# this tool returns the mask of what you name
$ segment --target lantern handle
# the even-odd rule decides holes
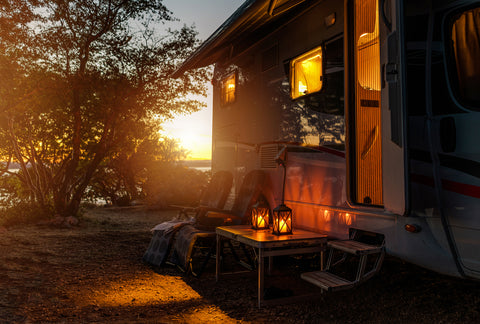
[[[280,151],[277,155],[275,159],[275,162],[283,167],[283,176],[282,195],[282,199],[281,201],[283,206],[284,202],[285,188],[286,174],[286,170],[287,150],[287,146],[285,145]]]

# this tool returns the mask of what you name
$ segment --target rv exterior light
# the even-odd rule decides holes
[[[293,217],[292,210],[288,207],[282,203],[282,204],[276,207],[273,211],[273,218],[272,233],[276,235],[292,234],[292,223]]]
[[[406,231],[413,233],[417,233],[421,231],[421,227],[415,224],[406,224],[404,227]]]
[[[253,207],[251,212],[252,220],[251,218],[252,223],[252,227],[256,230],[262,229],[266,229],[269,227],[270,209],[267,203],[262,199],[257,202]]]
[[[336,20],[336,13],[333,13],[331,14],[326,17],[325,18],[324,23],[325,21],[325,25],[327,28],[333,26],[335,24]]]
[[[322,47],[318,47],[292,60],[290,66],[291,99],[295,99],[305,95],[320,91],[322,88],[323,82],[322,78],[323,74],[322,65]]]

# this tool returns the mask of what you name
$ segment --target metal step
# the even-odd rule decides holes
[[[334,240],[328,242],[328,247],[346,252],[355,255],[364,255],[368,254],[379,253],[383,251],[383,246],[379,246],[371,245],[352,240]]]
[[[317,286],[326,291],[335,291],[347,289],[354,287],[356,282],[352,282],[340,277],[328,272],[324,271],[316,271],[314,272],[301,273],[301,278]]]

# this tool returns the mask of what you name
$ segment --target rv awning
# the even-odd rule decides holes
[[[282,15],[285,12],[306,0],[246,0],[203,44],[185,61],[181,65],[171,76],[175,78],[178,77],[188,70],[207,66],[216,62],[223,56],[228,54],[231,46],[238,38],[253,34],[256,30]]]

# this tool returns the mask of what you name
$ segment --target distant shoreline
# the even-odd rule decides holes
[[[191,168],[198,169],[203,171],[210,170],[211,168],[211,160],[185,160],[181,161],[176,162],[181,165],[183,165],[189,168]],[[11,163],[9,166],[9,171],[13,171],[14,172],[19,170],[20,168],[20,164],[16,163]],[[5,163],[3,161],[4,165],[5,167]]]
[[[211,168],[211,160],[182,160],[184,161],[179,161],[178,164],[180,164],[190,168]]]

